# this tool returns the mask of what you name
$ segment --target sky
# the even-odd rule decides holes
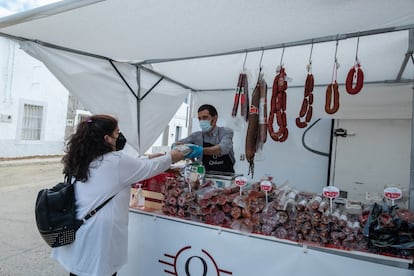
[[[52,3],[60,1],[61,0],[0,0],[0,17],[6,16],[9,15],[27,10],[46,5]]]

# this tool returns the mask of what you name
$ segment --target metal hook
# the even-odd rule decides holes
[[[311,66],[312,62],[312,58],[313,48],[314,44],[312,39],[312,41],[311,48],[309,58],[309,63]]]
[[[313,45],[314,47],[313,39],[312,41],[311,48],[309,58],[308,65],[306,67],[309,74],[311,72],[312,62],[312,61]]]
[[[358,64],[359,62],[358,57],[359,43],[360,35],[359,37],[359,33],[358,31],[357,45],[356,50],[356,54],[355,59]]]
[[[247,58],[247,53],[248,53],[246,50],[243,64],[243,69],[242,67],[243,71],[246,69],[245,66]]]
[[[332,80],[332,84],[337,78],[337,71],[339,67],[339,65],[337,59],[337,52],[339,43],[339,39],[337,35],[336,46],[335,53],[334,66],[333,64]]]
[[[262,49],[262,52],[259,65],[260,71],[262,70],[262,61],[264,53],[264,49]]]
[[[335,59],[335,64],[337,61],[337,53],[339,42],[338,38],[336,41]]]
[[[284,55],[285,48],[284,44],[283,46],[282,53],[280,61],[280,67],[282,67],[282,63]]]

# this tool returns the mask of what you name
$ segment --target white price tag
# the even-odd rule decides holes
[[[338,188],[334,186],[328,186],[323,188],[323,196],[324,196],[330,199],[333,199],[339,196],[339,192],[340,193]]]
[[[384,189],[384,195],[387,199],[392,200],[396,200],[401,198],[402,196],[402,191],[398,188],[393,187],[389,187],[389,188]]]
[[[262,181],[261,182],[261,190],[267,192],[271,191],[272,189],[272,185],[270,181],[266,180]]]
[[[242,176],[238,176],[240,177],[236,177],[234,182],[235,184],[236,185],[240,187],[243,187],[247,185],[247,178]]]

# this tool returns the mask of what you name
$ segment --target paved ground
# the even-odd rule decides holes
[[[42,239],[37,230],[34,217],[34,205],[37,193],[40,189],[50,187],[54,185],[62,179],[62,166],[60,163],[60,158],[50,158],[46,159],[40,158],[26,160],[0,161],[0,272],[0,276],[67,276],[68,274],[54,261],[50,257],[50,249]]]

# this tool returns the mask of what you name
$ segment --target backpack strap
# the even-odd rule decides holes
[[[112,199],[115,195],[109,198],[104,202],[101,204],[96,208],[89,212],[81,221],[83,223],[84,223],[93,216],[94,216],[97,212],[98,211]]]
[[[93,216],[103,207],[113,198],[116,196],[114,194],[113,196],[104,201],[104,202],[94,209],[90,211],[87,215],[80,220],[77,220],[76,223],[76,229],[77,229],[84,223]],[[75,178],[74,182],[72,183],[72,174],[67,174],[69,175],[65,175],[65,182],[70,183],[72,184],[72,185],[76,183],[77,179]]]

